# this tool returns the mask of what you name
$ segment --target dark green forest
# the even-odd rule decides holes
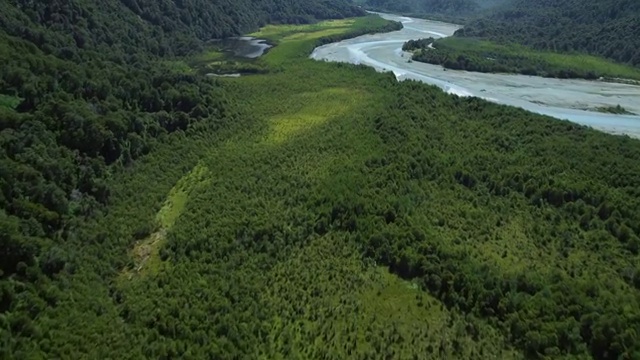
[[[456,23],[464,23],[469,19],[506,3],[511,0],[398,0],[394,1],[388,0],[353,0],[357,3],[369,10],[399,14],[407,16],[412,16],[437,20],[450,21]]]
[[[91,1],[85,0],[38,2],[22,0],[12,0],[1,3],[0,26],[7,35],[18,37],[32,43],[48,54],[68,48],[77,48],[96,51],[109,49],[117,55],[147,52],[157,55],[184,54],[198,50],[198,41],[227,37],[249,32],[268,23],[308,23],[323,19],[341,18],[364,15],[362,10],[341,0],[321,0],[317,1],[301,0],[222,1],[182,0],[178,1],[124,0]]]
[[[160,59],[196,51],[202,47],[203,41],[214,37],[240,34],[269,22],[311,22],[317,19],[358,15],[362,11],[344,3],[298,1],[293,4],[273,2],[250,3],[178,2],[132,1],[89,2],[85,1],[43,3],[27,1],[2,2],[0,14],[0,60],[3,64],[0,76],[0,91],[2,95],[0,127],[2,131],[2,216],[7,225],[1,264],[5,276],[15,273],[18,267],[35,265],[37,253],[52,264],[40,264],[44,273],[56,273],[65,264],[54,252],[47,256],[52,241],[62,241],[72,235],[73,222],[101,214],[109,200],[109,189],[105,182],[114,167],[126,167],[135,159],[147,153],[169,134],[182,131],[204,119],[216,118],[217,122],[208,121],[201,126],[216,128],[228,115],[228,100],[219,84],[196,75],[182,73]]]
[[[5,1],[0,4],[0,149],[0,250],[1,307],[4,357],[11,353],[8,334],[30,337],[29,323],[43,307],[55,306],[56,296],[50,282],[62,271],[73,273],[79,264],[73,262],[73,252],[80,251],[85,244],[103,239],[106,234],[96,230],[90,237],[77,227],[108,214],[112,188],[109,182],[114,173],[127,171],[135,160],[150,152],[159,145],[184,136],[184,130],[214,132],[233,126],[235,117],[226,90],[216,81],[177,69],[170,60],[177,56],[200,51],[205,41],[217,37],[237,35],[268,23],[308,23],[323,19],[361,15],[363,10],[339,1],[202,2],[194,1],[53,1],[47,2]]]
[[[466,15],[474,11],[479,9],[479,5],[473,0],[456,0],[452,1],[444,0],[423,0],[401,1],[377,0],[367,0],[364,5],[368,8],[391,12],[395,13],[406,14],[460,15]]]
[[[253,8],[230,3],[155,2],[146,8],[142,1],[42,3],[2,2],[0,112],[0,358],[235,359],[391,359],[544,359],[635,359],[640,357],[640,164],[640,142],[475,98],[461,98],[417,82],[398,83],[392,73],[379,73],[365,66],[319,62],[307,59],[314,46],[366,33],[395,30],[401,25],[373,16],[342,19],[361,12],[341,2],[253,2]],[[219,56],[204,40],[253,30],[269,22],[307,24],[268,26],[256,33],[276,46],[263,57],[243,64],[261,69],[259,74],[230,78],[207,78],[200,67]],[[205,25],[212,13],[229,19]],[[322,17],[342,20],[315,22]]]
[[[502,43],[515,42],[540,50],[548,50],[556,52],[577,52],[600,56],[619,62],[636,66],[640,65],[640,2],[633,0],[513,0],[509,4],[467,22],[465,28],[459,31],[456,36],[477,37]]]

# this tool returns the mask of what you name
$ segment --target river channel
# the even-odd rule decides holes
[[[617,134],[626,134],[640,139],[640,115],[621,115],[597,112],[595,108],[620,105],[634,114],[640,114],[640,86],[595,81],[545,78],[532,76],[505,74],[494,74],[449,70],[444,70],[441,66],[409,61],[410,54],[402,51],[401,47],[407,40],[431,37],[438,38],[452,35],[460,26],[453,24],[385,14],[380,14],[383,18],[402,22],[404,26],[403,30],[387,33],[362,36],[316,48],[312,54],[311,59],[369,65],[380,71],[392,71],[398,80],[414,79],[437,86],[449,93],[464,96],[475,96],[497,103],[520,107],[530,111],[589,126],[602,131]]]

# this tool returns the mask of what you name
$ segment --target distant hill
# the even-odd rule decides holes
[[[480,11],[501,5],[510,0],[400,0],[396,1],[392,0],[357,0],[356,2],[370,9],[390,12],[408,15],[435,17],[443,16],[458,20],[464,19],[476,14]]]
[[[169,51],[180,53],[188,52],[190,46],[199,40],[227,37],[254,30],[267,23],[309,23],[320,19],[339,18],[363,15],[363,10],[343,0],[269,0],[253,1],[249,0],[219,1],[197,0],[113,0],[95,1],[81,0],[36,2],[24,0],[15,0],[0,4],[0,28],[4,33],[24,39],[46,50],[63,47],[91,48],[102,45],[123,48],[134,46],[126,51],[137,51],[140,46],[157,54],[165,54]]]
[[[640,66],[640,1],[634,0],[514,0],[513,2],[468,22],[467,26],[456,35],[460,36],[480,37],[500,42],[516,42],[539,49],[567,52],[577,51],[605,57],[620,62]]]
[[[388,0],[367,0],[364,5],[369,8],[404,14],[442,15],[449,15],[458,16],[468,14],[478,9],[479,5],[473,0],[406,0],[402,1]]]

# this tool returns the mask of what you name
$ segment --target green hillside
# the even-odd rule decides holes
[[[436,40],[434,44],[435,50],[415,43],[408,44],[413,50],[421,49],[412,56],[414,60],[442,65],[451,69],[486,72],[504,72],[551,77],[592,79],[604,78],[609,81],[626,81],[640,78],[637,68],[640,63],[640,26],[640,3],[623,0],[595,1],[568,1],[550,0],[524,1],[514,0],[467,17],[463,21],[466,25],[454,34],[453,38]]]
[[[372,11],[395,14],[420,18],[424,18],[441,21],[446,21],[454,23],[463,23],[465,19],[479,9],[478,4],[472,0],[458,0],[454,1],[444,0],[407,0],[399,1],[377,0],[367,0],[362,2],[363,8]]]
[[[317,45],[367,33],[397,30],[400,25],[374,16],[342,18],[357,10],[340,2],[286,3],[287,15],[296,8],[308,24],[246,25],[275,46],[263,57],[253,60],[231,58],[197,34],[200,23],[161,15],[156,24],[117,2],[26,3],[3,3],[2,21],[13,21],[0,38],[0,221],[0,358],[15,359],[522,359],[634,359],[640,357],[640,186],[640,142],[475,98],[461,98],[415,81],[398,83],[392,73],[378,73],[369,67],[309,60],[308,56]],[[233,79],[205,76],[213,68],[238,68],[260,69]],[[339,12],[313,15],[340,18],[317,22],[307,16],[322,4]],[[160,3],[169,14],[187,2]],[[51,21],[30,20],[36,13]]]
[[[464,23],[470,18],[508,2],[509,0],[399,0],[395,1],[387,0],[354,0],[354,2],[363,6],[367,9],[371,10],[432,19],[455,22],[453,23]]]
[[[229,102],[219,84],[183,71],[178,65],[176,55],[199,51],[206,40],[218,36],[236,35],[268,22],[311,22],[317,19],[361,15],[361,10],[342,2],[328,1],[313,2],[297,1],[286,6],[281,2],[200,2],[84,1],[67,2],[52,1],[47,3],[24,1],[0,3],[0,61],[3,65],[0,75],[0,125],[3,148],[0,204],[9,229],[17,226],[19,235],[9,231],[9,244],[3,253],[2,270],[6,275],[14,273],[18,263],[32,264],[43,249],[47,249],[52,239],[68,239],[70,223],[85,217],[99,216],[109,201],[109,188],[105,183],[112,171],[111,167],[127,167],[137,158],[149,152],[169,134],[183,131],[204,119],[217,118],[221,120],[214,127],[225,127]]]
[[[476,10],[479,8],[478,4],[471,0],[457,0],[453,1],[441,0],[423,0],[399,1],[377,0],[368,0],[365,5],[372,8],[405,14],[436,14],[459,15],[467,14]]]
[[[559,52],[581,52],[611,59],[615,61],[636,66],[640,64],[640,2],[632,0],[514,0],[509,4],[469,22],[457,35],[471,37],[479,37],[499,42],[515,42],[538,49]]]

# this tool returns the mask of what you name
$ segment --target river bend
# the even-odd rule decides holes
[[[387,14],[380,14],[383,18],[402,22],[404,26],[402,30],[382,34],[366,35],[318,47],[311,55],[312,59],[370,65],[379,71],[392,71],[398,80],[412,79],[438,86],[446,92],[463,96],[474,96],[502,104],[520,107],[533,112],[568,120],[603,131],[616,134],[626,134],[640,139],[640,116],[601,113],[594,110],[599,107],[619,105],[636,114],[640,114],[640,86],[594,81],[566,79],[555,79],[521,75],[484,73],[449,70],[444,70],[441,66],[417,62],[409,62],[410,54],[402,51],[402,44],[408,40],[429,37],[436,38],[450,36],[461,27],[454,24],[418,19]]]

